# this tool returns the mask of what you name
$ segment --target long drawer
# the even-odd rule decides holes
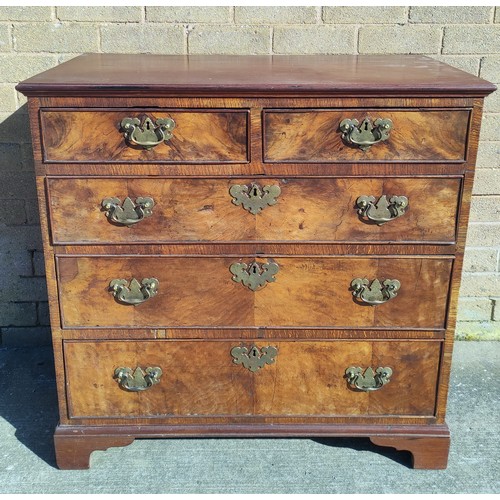
[[[99,417],[114,418],[227,415],[306,416],[433,415],[439,361],[440,341],[374,341],[286,342],[264,341],[247,342],[207,341],[166,341],[64,341],[64,347],[69,415],[73,418]]]
[[[333,327],[354,328],[388,327],[436,329],[444,327],[452,257],[329,257],[321,256],[256,258],[252,256],[201,257],[153,256],[58,256],[57,271],[63,327],[126,327],[142,328],[157,327]]]
[[[338,109],[266,110],[264,114],[264,161],[271,162],[323,163],[336,162],[461,162],[465,160],[470,111],[454,109],[435,110],[415,109]]]
[[[171,109],[133,109],[95,109],[51,109],[41,110],[40,115],[43,154],[44,162],[147,163],[229,163],[249,161],[248,139],[249,135],[249,110]]]
[[[55,244],[117,244],[183,241],[188,242],[293,241],[334,242],[454,242],[461,180],[457,178],[263,178],[258,180],[246,179],[106,178],[56,178],[47,179],[47,187],[52,239]]]

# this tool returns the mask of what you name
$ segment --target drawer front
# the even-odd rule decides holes
[[[415,110],[353,109],[332,110],[320,109],[316,110],[291,111],[269,110],[264,113],[264,159],[268,162],[326,163],[333,162],[422,162],[426,161],[441,162],[462,162],[465,158],[470,110]],[[339,126],[345,119],[357,121],[363,129],[373,127],[362,135],[357,127],[343,138],[344,131]],[[374,126],[377,119],[392,121],[392,126],[388,132],[388,138],[383,138],[383,130]],[[368,125],[362,126],[366,117],[372,119]],[[356,143],[361,143],[366,150],[361,149]],[[374,144],[370,146],[365,144],[365,140]]]
[[[99,179],[50,178],[47,182],[52,237],[55,244],[129,243],[208,242],[285,241],[346,242],[454,242],[456,215],[460,190],[460,180],[455,178],[360,178],[329,178],[315,179],[299,178],[231,179],[209,179],[133,178]],[[144,212],[144,199],[153,205],[149,211]],[[106,200],[110,202],[111,208],[107,209]]]
[[[143,417],[247,415],[286,416],[294,415],[315,416],[417,415],[432,416],[434,411],[440,343],[428,341],[364,341],[296,342],[250,341],[246,343],[231,342],[153,341],[65,341],[64,348],[70,418],[97,417]],[[355,377],[345,375],[348,368],[359,368]],[[375,372],[371,379],[366,370],[370,368]]]
[[[123,162],[138,163],[182,163],[245,162],[249,161],[248,148],[248,120],[249,114],[247,110],[140,110],[134,108],[118,110],[84,110],[42,110],[40,114],[44,162],[86,162],[109,163]],[[175,125],[171,130],[160,129],[156,122],[160,119],[169,119],[174,121]],[[131,127],[125,129],[123,123],[124,118],[137,118],[139,123],[135,125],[135,131]],[[138,144],[149,144],[148,149]],[[149,146],[155,142],[159,143],[154,146]],[[149,126],[149,135],[145,134]]]
[[[374,257],[358,258],[321,256],[258,258],[256,265],[253,257],[177,257],[61,256],[56,259],[63,327],[77,327],[335,327],[350,328],[391,327],[435,329],[444,327],[452,258]]]

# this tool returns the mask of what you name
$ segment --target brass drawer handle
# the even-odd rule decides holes
[[[153,198],[147,197],[137,197],[135,203],[128,197],[126,197],[122,205],[120,198],[107,198],[102,201],[101,205],[106,211],[106,216],[110,222],[113,222],[121,225],[130,226],[135,224],[152,215],[152,209],[155,204]]]
[[[231,348],[231,354],[233,358],[233,362],[238,365],[242,365],[253,373],[263,368],[267,364],[273,364],[278,352],[277,348],[273,346],[268,346],[259,348],[254,345],[249,348],[238,346]]]
[[[172,138],[172,132],[175,127],[175,121],[169,118],[161,119],[157,119],[154,123],[148,116],[143,120],[142,125],[140,118],[133,118],[127,117],[122,120],[120,125],[121,129],[124,133],[124,137],[127,142],[132,145],[141,147],[147,150],[149,150],[166,141]]]
[[[398,280],[387,279],[381,284],[378,279],[373,280],[371,284],[368,279],[356,278],[351,283],[351,287],[353,290],[353,296],[359,299],[364,303],[371,305],[375,305],[382,304],[396,297],[401,285]]]
[[[392,369],[389,367],[378,367],[374,373],[371,367],[366,368],[364,373],[362,367],[348,367],[345,372],[346,377],[349,384],[357,389],[365,392],[376,391],[389,382],[392,374]]]
[[[266,185],[262,187],[256,183],[252,183],[249,185],[232,185],[229,191],[230,195],[233,196],[232,203],[237,206],[242,205],[244,209],[253,214],[258,214],[267,206],[271,206],[277,204],[277,199],[281,192],[279,185]]]
[[[253,291],[261,290],[269,282],[274,282],[277,280],[274,276],[279,270],[278,264],[271,260],[266,263],[259,263],[254,260],[254,261],[248,264],[239,262],[237,263],[233,263],[230,267],[230,271],[233,275],[232,279],[236,282],[241,283]]]
[[[136,306],[144,302],[157,294],[159,282],[156,278],[144,278],[140,284],[135,278],[131,278],[129,286],[128,280],[122,279],[115,279],[110,282],[109,286],[111,292],[118,302],[129,305],[133,305]]]
[[[388,201],[386,195],[382,195],[377,202],[375,197],[363,195],[356,200],[356,205],[358,208],[358,213],[361,217],[365,217],[369,221],[374,222],[380,226],[405,214],[405,211],[408,205],[408,198],[404,196],[392,196]]]
[[[347,144],[356,146],[363,151],[367,151],[371,146],[385,140],[389,139],[389,133],[393,125],[392,121],[388,119],[377,118],[372,124],[371,118],[366,117],[360,125],[358,120],[354,119],[344,119],[340,124],[340,129],[342,132],[342,138]]]
[[[121,388],[130,392],[137,392],[146,390],[154,385],[159,383],[162,372],[161,367],[148,367],[143,371],[139,366],[134,370],[128,367],[119,367],[115,369],[113,378],[116,379]]]

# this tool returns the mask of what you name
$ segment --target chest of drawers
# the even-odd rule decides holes
[[[445,413],[458,293],[483,98],[495,88],[490,83],[423,56],[208,57],[86,54],[21,83],[17,89],[28,96],[42,224],[61,420],[55,432],[56,456],[60,468],[87,468],[91,451],[129,444],[136,438],[195,436],[366,436],[376,444],[410,451],[417,468],[446,468],[450,438]]]

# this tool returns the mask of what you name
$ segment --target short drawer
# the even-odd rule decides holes
[[[413,109],[396,110],[392,109],[314,109],[310,110],[267,110],[264,114],[264,161],[271,162],[320,163],[343,162],[461,162],[466,158],[467,136],[470,110],[464,109],[431,110]]]
[[[390,327],[435,329],[444,327],[452,257],[282,257],[229,256],[225,257],[195,256],[184,257],[172,256],[58,256],[57,269],[63,327],[67,328],[90,327],[98,328],[119,327],[127,328],[172,327],[270,327],[334,327],[351,328]]]
[[[449,243],[454,241],[461,180],[457,178],[325,178],[319,179],[297,178],[224,179],[120,178],[48,178],[47,186],[53,244],[128,244],[133,243],[278,241],[323,242],[424,242]]]
[[[249,161],[248,144],[249,110],[210,110],[206,109],[186,110],[132,109],[90,110],[43,109],[40,114],[43,156],[45,162],[148,163],[208,163],[221,162],[232,163]]]
[[[378,341],[282,342],[255,340],[242,343],[235,341],[152,341],[64,341],[64,352],[69,415],[73,418],[193,417],[231,415],[263,415],[274,417],[295,415],[312,416],[332,416],[409,415],[432,416],[434,411],[440,350],[440,341]]]

